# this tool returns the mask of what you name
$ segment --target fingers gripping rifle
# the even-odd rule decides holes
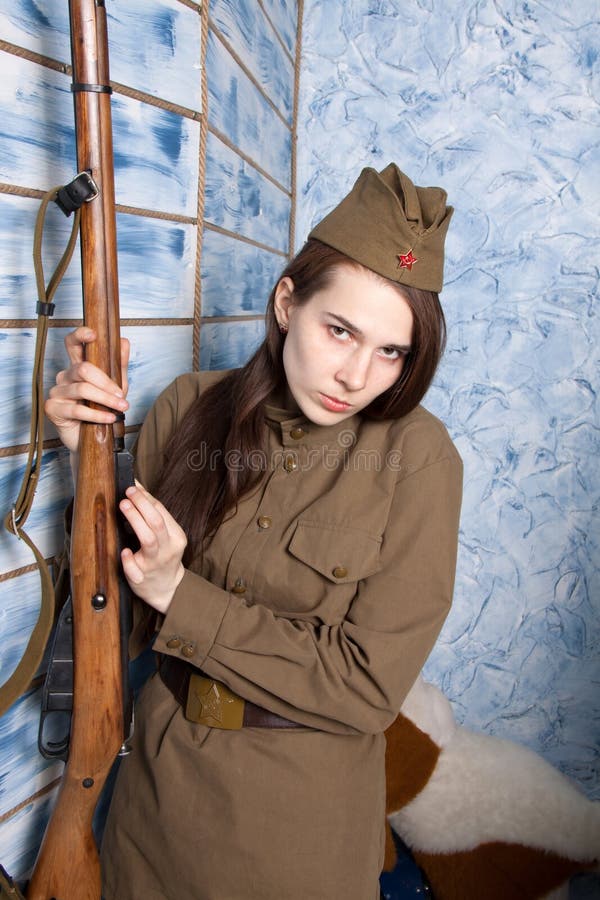
[[[73,641],[73,701],[68,758],[56,802],[26,893],[27,900],[101,900],[100,864],[92,829],[93,814],[105,780],[129,732],[130,703],[126,680],[126,598],[120,582],[117,512],[119,480],[130,481],[130,457],[124,450],[124,422],[122,418],[113,425],[82,424],[72,527],[71,554],[71,610]],[[89,174],[99,195],[81,208],[80,233],[85,324],[95,330],[98,339],[86,347],[86,358],[121,383],[116,234],[108,52],[104,0],[69,0],[78,170]],[[0,897],[21,897],[9,878],[0,887]],[[63,745],[55,755],[63,756]]]

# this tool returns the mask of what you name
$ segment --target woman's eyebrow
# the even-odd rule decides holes
[[[341,316],[337,314],[330,312],[326,312],[325,314],[337,320],[340,324],[344,328],[351,331],[356,334],[363,335],[363,331],[355,325],[348,320]]]
[[[363,331],[344,317],[334,313],[325,311],[325,314],[336,320],[344,328],[354,333],[363,336]],[[407,353],[411,352],[411,345],[405,344],[398,344],[391,342],[385,344],[386,347],[391,347],[401,352]]]

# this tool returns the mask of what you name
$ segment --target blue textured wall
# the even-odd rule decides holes
[[[394,160],[418,183],[444,185],[456,210],[449,237],[444,304],[450,329],[446,359],[425,404],[446,422],[465,461],[465,488],[455,606],[425,673],[442,687],[466,725],[528,744],[572,777],[592,796],[599,797],[600,677],[600,575],[598,357],[600,330],[597,307],[600,207],[600,28],[597,3],[441,0],[412,3],[401,0],[308,0],[305,6],[299,123],[298,240],[352,183],[362,166],[382,167]]]
[[[203,108],[201,77],[203,63],[201,5],[190,0],[107,0],[113,104],[119,271],[123,333],[132,340],[128,424],[135,433],[155,395],[179,373],[194,368],[225,368],[241,364],[262,338],[265,299],[289,252],[292,199],[292,141],[294,110],[294,65],[297,48],[297,9],[295,0],[211,1],[206,45],[207,105]],[[29,435],[30,380],[35,338],[35,282],[30,260],[37,201],[32,194],[70,180],[74,172],[74,133],[70,77],[63,68],[70,58],[67,0],[0,0],[0,477],[0,511],[3,517],[18,493]],[[31,689],[0,721],[0,860],[15,877],[23,877],[32,866],[63,764],[48,764],[37,753],[38,690]],[[40,587],[27,546],[0,530],[0,683],[8,677],[22,653],[37,613]],[[41,479],[27,529],[50,563],[62,545],[62,512],[72,490],[67,455],[48,426]],[[56,320],[75,320],[81,317],[80,264],[75,259],[57,296]],[[70,225],[57,210],[49,211],[44,255],[48,276],[63,248]],[[65,364],[63,340],[71,325],[57,321],[48,334],[46,385]],[[206,147],[202,141],[202,124],[207,126]]]

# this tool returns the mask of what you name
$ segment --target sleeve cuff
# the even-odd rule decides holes
[[[155,651],[183,659],[200,668],[211,650],[231,599],[227,592],[217,587],[193,572],[187,570],[176,590],[165,618],[157,635],[154,647]]]

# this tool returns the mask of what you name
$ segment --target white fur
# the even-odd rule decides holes
[[[451,705],[443,693],[435,686],[426,682],[419,676],[405,699],[400,711],[422,730],[427,733],[438,746],[443,747],[451,740],[457,727]]]
[[[448,701],[439,690],[421,680],[410,693],[402,710],[417,726],[428,733],[442,749],[435,769],[428,783],[416,798],[389,818],[393,828],[413,849],[441,853],[471,849],[483,842],[496,841],[512,842],[556,853],[578,861],[589,861],[600,857],[600,804],[589,800],[566,778],[537,754],[513,742],[472,732],[455,724]]]

